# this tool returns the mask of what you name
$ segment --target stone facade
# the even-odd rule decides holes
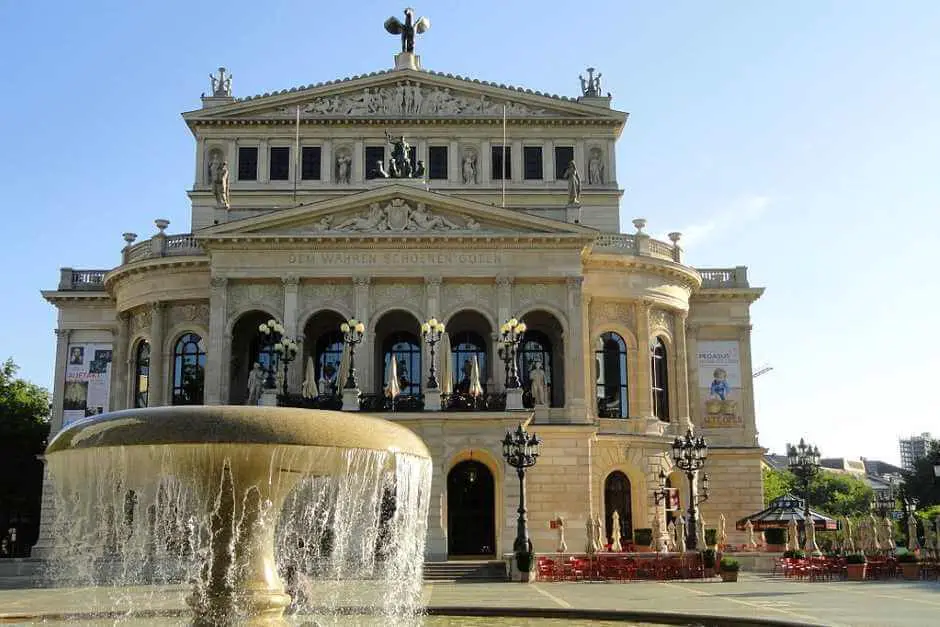
[[[723,512],[729,522],[761,508],[760,460],[751,379],[749,306],[763,291],[748,285],[745,268],[698,270],[683,264],[677,235],[669,244],[649,237],[638,220],[635,233],[621,234],[615,146],[628,117],[602,97],[565,98],[407,68],[237,100],[228,95],[204,98],[204,108],[183,115],[197,145],[190,234],[166,235],[164,220],[149,241],[126,234],[121,266],[105,270],[63,269],[58,289],[42,293],[58,310],[53,432],[63,428],[67,350],[75,343],[112,344],[108,410],[141,405],[140,347],[149,348],[145,403],[151,407],[179,402],[180,342],[190,333],[199,339],[203,403],[244,403],[246,374],[257,355],[257,322],[276,317],[301,344],[302,354],[287,377],[290,391],[298,394],[307,357],[327,364],[330,338],[341,321],[354,316],[366,324],[365,340],[355,356],[360,387],[365,394],[382,392],[386,355],[431,316],[446,322],[453,350],[475,337],[485,392],[501,393],[506,379],[496,331],[511,316],[526,320],[534,347],[524,359],[543,360],[550,373],[550,404],[520,411],[394,411],[381,415],[406,424],[425,439],[435,459],[427,557],[438,559],[457,553],[494,556],[511,550],[520,488],[515,474],[501,459],[500,441],[506,430],[523,421],[544,439],[542,457],[528,476],[529,522],[535,550],[553,550],[558,538],[549,521],[564,518],[570,549],[583,549],[585,521],[616,508],[633,529],[652,526],[653,516],[665,516],[652,497],[661,471],[671,474],[670,441],[691,425],[714,445],[708,465],[713,493],[702,511],[709,522]],[[447,149],[446,167],[432,180],[369,179],[365,148],[385,147],[385,129],[412,142],[416,158],[428,162],[431,148]],[[713,348],[731,342],[739,380],[729,381],[733,398],[715,400],[698,373]],[[568,204],[567,182],[556,178],[556,148],[569,149],[585,180],[579,207]],[[460,501],[452,474],[457,467],[491,485],[482,502]],[[502,145],[504,104],[507,118],[508,180],[494,180],[493,147]],[[221,158],[232,168],[224,203],[213,190],[211,161]],[[408,383],[425,385],[430,353],[419,341],[405,364],[421,364]],[[606,481],[616,471],[629,478],[629,492],[613,505]],[[460,527],[464,518],[492,526],[492,541]],[[284,154],[271,148],[289,150],[286,179],[271,165]],[[461,353],[452,353],[455,386],[460,384]],[[689,489],[671,473],[685,504]],[[297,149],[318,157],[304,166]],[[247,172],[247,159],[256,158],[255,172]]]

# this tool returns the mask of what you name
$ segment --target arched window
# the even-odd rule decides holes
[[[172,405],[201,405],[204,401],[204,378],[206,362],[206,352],[204,342],[200,336],[190,332],[181,336],[174,347],[173,360],[173,384]]]
[[[317,384],[321,395],[337,394],[342,388],[344,383],[337,380],[344,348],[344,341],[342,333],[338,331],[332,331],[321,334],[315,345],[315,356],[317,376]]]
[[[149,386],[150,348],[149,342],[141,340],[138,344],[136,350],[135,357],[134,404],[135,408],[148,407]]]
[[[599,417],[608,418],[625,418],[629,416],[627,381],[626,345],[622,337],[615,333],[607,332],[600,335],[598,348],[595,352],[596,384],[597,412]]]
[[[620,520],[621,538],[621,545],[633,541],[631,485],[627,476],[622,471],[614,471],[609,474],[605,480],[604,491],[605,513],[606,530],[605,535],[607,541],[612,543],[613,523],[613,512],[617,512]]]
[[[535,363],[541,363],[545,373],[545,379],[549,400],[553,399],[552,388],[552,346],[547,335],[540,331],[532,331],[525,332],[519,350],[519,371],[520,380],[524,389],[528,390],[530,386],[529,373]]]
[[[465,393],[469,391],[470,385],[470,372],[472,357],[476,355],[481,379],[481,384],[485,389],[487,366],[485,343],[478,333],[470,331],[462,331],[451,336],[451,370],[453,374],[455,391]]]
[[[666,347],[662,339],[657,336],[651,348],[652,399],[654,416],[666,422],[670,421],[667,357]]]
[[[416,396],[421,394],[422,360],[421,347],[417,337],[410,332],[399,331],[388,336],[383,343],[383,360],[382,383],[384,388],[392,354],[395,354],[400,391],[402,396]]]

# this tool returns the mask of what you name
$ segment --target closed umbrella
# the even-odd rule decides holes
[[[469,392],[468,390],[470,396],[476,398],[483,395],[483,390],[481,385],[479,368],[477,356],[473,355],[471,358],[471,370]]]
[[[393,400],[400,395],[401,389],[398,374],[397,361],[395,356],[393,353],[390,358],[390,362],[387,371],[387,379],[385,389],[385,396]]]
[[[319,396],[319,391],[317,385],[314,360],[312,356],[308,356],[305,375],[302,387],[302,396],[305,398],[315,398]]]

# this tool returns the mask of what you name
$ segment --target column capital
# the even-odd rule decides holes
[[[116,318],[119,323],[125,323],[129,321],[131,317],[130,311],[125,310],[124,311],[120,311],[116,313]]]
[[[299,278],[297,275],[289,274],[282,277],[282,283],[285,288],[297,288],[299,285]]]
[[[163,311],[166,307],[166,303],[159,301],[155,301],[150,303],[150,308],[153,313],[159,313]]]
[[[212,276],[210,279],[210,287],[214,289],[222,289],[226,288],[228,281],[228,277],[218,276]]]
[[[438,276],[431,276],[425,278],[425,284],[430,287],[440,287],[442,284],[442,277]]]
[[[55,335],[59,338],[68,339],[71,333],[72,329],[60,329],[58,328],[53,330]]]
[[[371,276],[353,276],[352,280],[355,287],[368,287],[371,283]]]
[[[495,282],[498,287],[511,287],[514,282],[514,277],[507,275],[499,275],[495,277]]]
[[[572,276],[566,276],[566,283],[568,290],[580,289],[583,284],[584,277],[579,275]]]

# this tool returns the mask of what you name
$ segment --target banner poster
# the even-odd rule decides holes
[[[85,417],[108,411],[112,355],[112,345],[108,343],[79,343],[69,345],[66,367],[63,400],[63,426]]]
[[[671,512],[679,511],[681,506],[679,492],[678,488],[667,487],[666,489],[665,510]]]
[[[741,414],[742,380],[739,351],[740,347],[738,341],[699,341],[697,358],[698,364],[698,381],[700,396],[702,400],[702,426],[708,428],[727,428],[743,426],[743,418]]]

